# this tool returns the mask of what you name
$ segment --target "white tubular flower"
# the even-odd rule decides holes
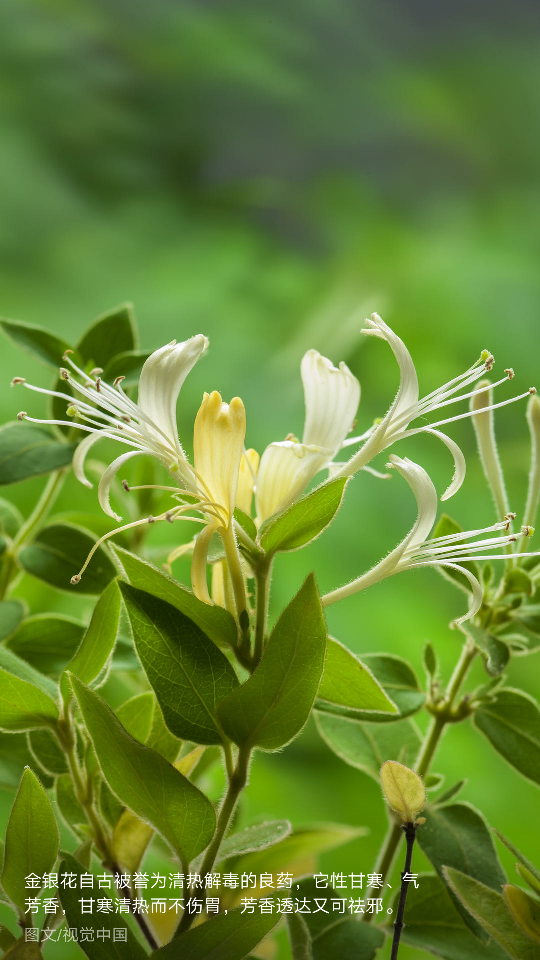
[[[257,476],[256,493],[256,503],[257,523],[261,523],[273,514],[284,510],[300,497],[309,481],[328,463],[329,451],[314,445],[308,445],[291,440],[272,443],[263,452]]]
[[[516,515],[510,514],[501,522],[485,528],[432,539],[427,538],[435,522],[437,509],[437,495],[433,483],[425,470],[410,460],[391,455],[389,466],[395,467],[408,482],[416,498],[418,510],[417,518],[411,530],[400,544],[385,558],[368,572],[350,583],[327,594],[322,599],[323,606],[328,606],[368,587],[377,582],[403,571],[428,566],[448,567],[459,570],[469,582],[472,594],[471,604],[466,614],[454,621],[455,626],[475,616],[482,604],[483,594],[482,586],[474,575],[463,564],[474,555],[474,559],[508,559],[506,554],[486,554],[486,551],[496,551],[517,540],[516,535],[494,536],[483,539],[474,539],[484,535],[508,529],[510,522]]]
[[[139,382],[138,403],[133,402],[124,392],[121,385],[122,377],[118,377],[112,386],[101,380],[99,369],[88,375],[75,364],[66,353],[64,358],[74,372],[61,368],[61,375],[78,396],[74,396],[33,386],[16,377],[12,384],[22,383],[28,389],[65,399],[69,405],[67,413],[79,420],[42,420],[33,418],[22,412],[18,417],[32,422],[65,425],[83,430],[89,434],[78,446],[73,459],[73,468],[76,477],[88,487],[93,486],[84,474],[84,462],[90,448],[102,437],[114,438],[132,449],[115,459],[105,471],[99,483],[98,496],[100,504],[105,513],[117,520],[122,520],[112,509],[109,501],[110,487],[117,472],[126,461],[140,453],[156,457],[176,479],[180,477],[189,491],[196,492],[195,478],[179,441],[176,420],[176,406],[179,393],[185,379],[208,345],[207,337],[198,335],[180,343],[172,342],[154,352],[143,365]]]
[[[309,482],[319,471],[330,466],[331,462],[342,446],[345,438],[352,429],[360,398],[360,385],[345,363],[341,362],[338,369],[330,361],[312,348],[304,356],[301,363],[301,375],[304,389],[305,409],[305,422],[302,443],[290,439],[270,444],[263,453],[257,477],[256,494],[257,519],[259,523],[275,513],[283,511],[301,495]]]
[[[304,389],[305,405],[305,423],[302,441],[304,445],[317,447],[328,450],[332,459],[342,447],[343,442],[353,427],[360,399],[360,383],[343,361],[338,368],[315,350],[311,349],[304,356],[301,363],[301,375]]]
[[[465,474],[465,459],[459,446],[450,437],[434,428],[472,415],[470,411],[409,430],[410,423],[454,403],[473,397],[478,391],[461,392],[493,368],[494,358],[485,350],[479,360],[463,373],[421,399],[416,371],[411,357],[404,343],[377,314],[372,314],[363,333],[384,339],[391,348],[400,368],[400,385],[396,396],[383,420],[362,436],[344,440],[343,447],[365,440],[363,446],[335,475],[348,476],[363,468],[371,459],[397,441],[423,432],[432,434],[440,439],[449,449],[454,459],[455,471],[451,484],[442,496],[442,500],[448,499],[461,487]],[[492,410],[525,397],[536,391],[532,388],[525,393],[485,408]],[[513,370],[505,370],[506,376],[491,386],[495,387],[513,378]]]

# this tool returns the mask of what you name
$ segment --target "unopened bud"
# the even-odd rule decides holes
[[[396,761],[386,761],[381,768],[381,784],[385,798],[389,805],[400,817],[404,823],[414,823],[419,813],[424,809],[426,802],[426,793],[424,784],[419,775],[404,765]]]

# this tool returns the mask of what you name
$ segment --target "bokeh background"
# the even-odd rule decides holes
[[[188,379],[178,414],[186,446],[203,389],[242,395],[248,410],[248,444],[258,448],[303,428],[299,358],[309,346],[348,364],[363,383],[359,425],[365,428],[385,411],[397,387],[397,368],[387,346],[360,336],[362,317],[377,309],[413,352],[424,394],[459,373],[487,346],[496,356],[498,370],[513,364],[517,377],[498,399],[540,383],[539,325],[540,183],[540,7],[531,0],[461,0],[436,5],[423,0],[276,0],[255,4],[242,0],[152,0],[4,0],[0,10],[0,313],[44,325],[72,341],[95,316],[125,299],[134,301],[144,349],[203,331],[212,340],[209,354]],[[244,821],[287,815],[296,824],[323,820],[370,825],[371,834],[321,858],[326,870],[371,871],[386,820],[376,783],[334,758],[310,725],[299,740],[279,755],[258,756],[241,816]],[[465,598],[433,572],[397,577],[328,611],[331,632],[357,652],[400,652],[421,671],[421,646],[431,638],[447,672],[456,658],[460,639],[447,625],[465,607]],[[311,550],[283,558],[273,586],[276,609],[296,591],[305,572],[314,566],[324,591],[367,568],[404,535],[415,515],[411,494],[398,477],[383,482],[365,474],[355,478],[339,521]],[[463,798],[479,806],[491,822],[540,863],[537,789],[505,765],[466,723],[449,732],[433,769],[446,773],[446,784],[467,776]],[[501,410],[497,425],[512,507],[522,511],[529,463],[524,402]],[[479,527],[496,519],[475,452],[471,425],[462,421],[449,430],[462,444],[469,462],[466,484],[447,508],[465,526]],[[22,399],[7,387],[14,374],[48,386],[51,374],[5,340],[0,351],[0,419],[13,419]],[[453,470],[448,454],[430,438],[396,448],[428,467],[442,493]],[[84,602],[28,581],[19,588],[36,611],[44,605],[87,616]],[[512,663],[510,681],[539,695],[538,655]],[[94,495],[69,481],[60,506],[95,509]],[[4,491],[28,511],[44,481],[34,480]],[[403,948],[403,960],[419,960],[427,954]],[[6,814],[13,796],[4,791],[0,803]],[[281,936],[279,960],[289,957]]]

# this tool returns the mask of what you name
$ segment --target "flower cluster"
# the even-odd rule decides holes
[[[246,607],[246,578],[249,573],[246,558],[238,550],[238,538],[250,539],[235,517],[235,508],[250,515],[254,498],[256,528],[297,501],[316,476],[326,469],[330,477],[348,477],[371,467],[372,460],[395,443],[420,433],[432,434],[446,444],[454,459],[454,477],[441,499],[447,499],[459,489],[465,476],[465,458],[458,444],[438,428],[465,417],[491,416],[491,410],[535,393],[534,389],[494,404],[491,391],[514,377],[511,369],[504,370],[505,376],[488,387],[483,379],[495,362],[488,350],[463,373],[421,399],[415,366],[405,344],[377,314],[371,315],[363,332],[387,341],[397,361],[401,376],[398,391],[385,416],[359,436],[350,436],[355,425],[361,390],[358,380],[343,362],[337,367],[315,350],[308,350],[300,363],[305,401],[305,423],[301,441],[291,434],[268,445],[260,457],[254,449],[245,450],[246,416],[243,400],[235,396],[227,405],[217,391],[205,395],[194,422],[192,463],[178,437],[176,409],[181,386],[209,343],[202,334],[180,343],[173,341],[154,352],[142,366],[136,403],[123,389],[121,376],[111,385],[103,381],[100,370],[83,371],[66,352],[60,374],[72,393],[45,390],[16,377],[12,383],[67,401],[66,420],[41,420],[19,412],[19,419],[74,427],[87,433],[75,452],[73,464],[76,477],[87,486],[91,486],[84,469],[86,456],[95,443],[106,436],[130,448],[111,462],[101,477],[98,489],[99,504],[107,515],[120,522],[110,503],[111,486],[120,468],[133,457],[144,453],[157,459],[173,478],[173,485],[159,487],[172,495],[172,507],[158,516],[140,519],[116,529],[123,530],[145,522],[187,520],[203,526],[190,547],[192,554],[192,587],[199,600],[231,607],[240,622]],[[436,565],[460,569],[471,585],[472,602],[466,615],[457,622],[473,617],[482,603],[482,588],[476,577],[462,564],[469,555],[505,549],[517,539],[509,528],[513,515],[508,514],[492,527],[429,540],[437,510],[437,493],[425,469],[407,459],[391,455],[389,464],[407,481],[417,499],[418,518],[406,538],[370,571],[323,597],[326,606],[393,574],[413,568]],[[209,545],[216,534],[222,541],[224,556],[214,563],[211,598],[207,583]],[[449,417],[440,415],[451,405],[470,399],[470,409]],[[414,422],[434,413],[439,419],[414,427]],[[352,447],[359,448],[345,461],[336,459]],[[79,581],[87,563],[71,582]],[[528,527],[521,531],[523,538],[531,533]]]

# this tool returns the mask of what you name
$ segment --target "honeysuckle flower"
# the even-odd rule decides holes
[[[478,559],[507,559],[506,554],[486,554],[486,551],[496,551],[518,540],[515,535],[494,536],[483,539],[475,539],[483,535],[507,530],[515,514],[509,514],[500,522],[484,528],[437,538],[429,539],[429,534],[435,522],[437,511],[437,493],[429,476],[423,468],[410,460],[391,455],[389,465],[397,470],[408,482],[416,499],[418,511],[415,523],[401,543],[386,557],[366,573],[347,584],[325,595],[322,599],[323,606],[328,606],[373,584],[403,571],[430,566],[448,567],[460,571],[469,582],[472,595],[470,606],[466,614],[453,622],[457,625],[475,616],[482,604],[483,590],[477,578],[463,564],[473,555]],[[522,531],[530,536],[531,528]]]
[[[19,419],[27,419],[31,422],[64,425],[77,428],[90,434],[77,447],[73,460],[74,475],[87,487],[93,486],[84,473],[85,459],[91,447],[100,439],[105,437],[117,440],[131,449],[114,460],[103,473],[98,488],[98,499],[105,513],[117,520],[122,520],[112,509],[109,499],[111,485],[119,469],[131,458],[140,454],[151,455],[160,461],[175,479],[180,479],[189,492],[197,492],[196,481],[179,439],[176,418],[176,406],[180,390],[187,376],[208,345],[207,337],[198,335],[180,343],[173,341],[150,355],[144,363],[139,380],[137,404],[122,389],[122,377],[118,377],[111,387],[100,378],[101,369],[87,374],[77,366],[67,352],[64,358],[72,370],[61,368],[60,374],[77,396],[40,388],[28,383],[22,378],[15,378],[12,385],[21,384],[31,390],[65,399],[68,404],[68,413],[74,420],[44,420],[31,417],[25,411],[18,414]]]
[[[241,459],[238,480],[238,485],[236,497],[236,506],[248,515],[250,515],[253,496],[259,464],[259,455],[256,450],[251,448],[244,451]]]
[[[307,351],[301,362],[301,375],[304,389],[305,411],[305,422],[302,442],[289,438],[283,441],[270,444],[262,455],[257,477],[256,494],[257,516],[259,523],[273,514],[284,510],[300,496],[311,479],[324,468],[328,467],[342,446],[345,438],[352,429],[360,398],[360,384],[343,361],[338,368],[314,349]]]
[[[344,440],[344,447],[363,441],[363,446],[335,475],[348,476],[365,467],[371,459],[397,441],[421,433],[429,433],[439,438],[449,449],[454,459],[455,472],[451,483],[440,499],[445,500],[457,492],[463,482],[466,468],[464,456],[458,444],[446,435],[434,428],[472,415],[470,411],[415,428],[408,427],[415,420],[475,395],[478,390],[460,393],[492,369],[494,360],[489,351],[484,351],[479,359],[468,370],[421,399],[416,371],[411,357],[404,343],[375,312],[366,322],[368,326],[362,331],[366,334],[378,337],[386,341],[392,349],[400,370],[400,385],[396,396],[384,418],[361,436]],[[526,397],[536,391],[532,388],[523,394],[490,406],[490,410]],[[493,388],[514,377],[513,370],[506,369],[506,376],[493,384]]]
[[[194,433],[194,472],[200,497],[209,505],[204,509],[208,519],[207,526],[199,535],[195,544],[192,563],[192,586],[197,596],[206,602],[211,603],[206,580],[206,563],[211,538],[215,532],[219,532],[224,544],[229,566],[239,567],[239,559],[232,529],[232,521],[236,502],[240,465],[242,460],[246,425],[245,407],[240,398],[234,397],[229,404],[223,402],[219,393],[215,391],[211,394],[205,394],[195,420]],[[231,569],[231,575],[234,584],[234,573]]]

